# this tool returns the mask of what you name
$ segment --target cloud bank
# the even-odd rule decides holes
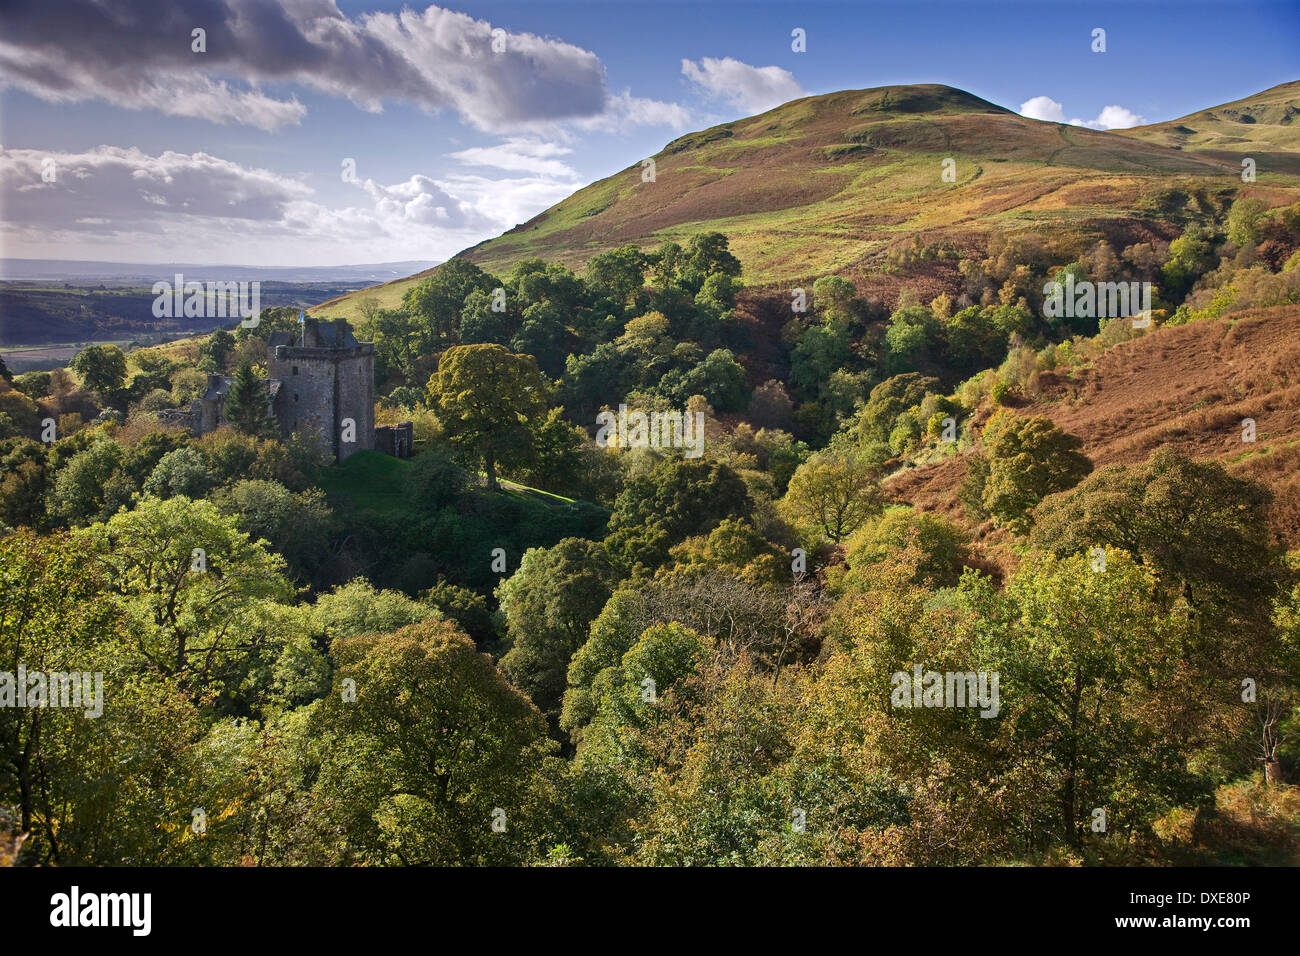
[[[501,131],[566,120],[658,123],[681,118],[674,106],[610,93],[603,64],[595,54],[560,40],[495,29],[490,22],[438,7],[347,17],[332,0],[113,0],[112,4],[93,0],[8,0],[0,9],[0,80],[52,103],[104,100],[122,107],[274,130],[301,122],[307,108],[293,95],[263,88],[299,86],[351,101],[361,109],[378,112],[386,101],[408,102],[429,110],[450,109],[479,130]],[[195,52],[194,30],[203,30],[203,52]]]
[[[295,178],[225,160],[202,152],[148,154],[138,149],[101,146],[75,153],[0,148],[0,207],[6,210],[0,233],[8,255],[41,256],[60,247],[73,247],[85,254],[97,248],[106,259],[125,246],[135,255],[165,261],[203,256],[231,261],[272,261],[287,243],[333,251],[346,247],[357,261],[402,258],[413,248],[425,250],[430,258],[445,258],[486,235],[504,231],[560,200],[582,185],[575,172],[558,159],[567,149],[536,140],[521,139],[451,155],[461,164],[524,173],[498,179],[468,170],[438,179],[418,174],[395,184],[360,178],[351,184],[356,199],[332,207],[320,202],[312,188]]]

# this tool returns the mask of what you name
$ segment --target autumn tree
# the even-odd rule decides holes
[[[877,480],[878,471],[854,452],[846,451],[825,451],[812,456],[796,470],[780,506],[782,510],[793,522],[835,542],[840,542],[857,530],[866,520],[882,511],[884,501]]]
[[[907,508],[886,513],[864,524],[848,541],[847,563],[850,569],[848,584],[857,584],[876,572],[880,566],[910,550],[914,552],[916,571],[911,583],[935,587],[952,586],[957,583],[968,555],[969,537],[960,527],[938,515]]]
[[[532,420],[545,413],[549,402],[548,390],[532,356],[512,353],[498,344],[478,344],[452,347],[442,354],[437,372],[430,379],[426,390],[439,413],[448,438],[466,454],[480,456],[484,463],[488,487],[494,490],[498,488],[496,469],[498,463],[513,463],[525,461],[531,449]]]
[[[316,824],[338,834],[331,862],[412,865],[486,865],[524,862],[542,831],[534,786],[554,745],[546,737],[546,721],[528,699],[513,688],[469,638],[447,622],[425,621],[390,634],[339,639],[331,646],[337,682],[312,720],[326,755],[314,789],[312,816]]]
[[[1032,509],[1047,496],[1070,488],[1093,469],[1091,461],[1079,451],[1083,444],[1081,439],[1062,430],[1044,416],[1021,417],[1008,410],[1001,410],[990,419],[983,434],[983,456],[986,469],[973,468],[971,473],[982,480],[982,488],[968,489],[968,494],[977,495],[984,511],[1000,523],[1020,532],[1028,530]]]

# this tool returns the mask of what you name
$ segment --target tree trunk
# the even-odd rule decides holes
[[[1275,758],[1266,759],[1264,763],[1265,771],[1265,783],[1268,787],[1283,784],[1283,779],[1281,763]]]
[[[494,457],[489,455],[485,457],[485,467],[487,482],[487,488],[494,491],[499,489],[496,473]]]

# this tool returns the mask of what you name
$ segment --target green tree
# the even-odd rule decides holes
[[[620,307],[626,307],[632,304],[635,297],[643,288],[647,259],[637,246],[629,244],[594,256],[588,262],[585,277],[588,285],[600,294],[605,295]]]
[[[525,462],[531,450],[531,421],[544,413],[549,403],[547,387],[532,356],[513,354],[498,344],[455,346],[442,354],[437,372],[430,379],[427,389],[449,439],[466,454],[476,454],[483,459],[489,489],[498,489],[496,469],[498,463]]]
[[[647,569],[657,567],[667,559],[670,547],[692,536],[709,532],[728,517],[749,518],[754,508],[744,481],[729,467],[720,463],[701,460],[665,459],[650,472],[630,479],[617,499],[610,521],[611,535],[607,542],[611,556],[621,568],[630,571],[639,565]]]
[[[1168,259],[1162,268],[1162,288],[1166,288],[1175,296],[1181,296],[1190,290],[1196,279],[1213,267],[1212,236],[1206,228],[1189,225],[1181,236],[1170,242]]]
[[[995,366],[1005,357],[1008,336],[997,326],[992,317],[992,309],[973,306],[960,311],[946,321],[947,359],[958,374],[970,375],[979,370]]]
[[[857,453],[825,451],[813,455],[796,470],[780,503],[781,511],[796,524],[835,542],[840,542],[857,530],[866,520],[883,510],[883,497],[878,482],[878,469]]]
[[[1082,554],[1059,562],[1049,557],[1024,562],[999,597],[987,580],[976,591],[975,603],[986,623],[985,638],[994,667],[1000,674],[1001,721],[1007,750],[1017,768],[1004,776],[1024,789],[1022,806],[1030,818],[1017,821],[1019,833],[1050,826],[1066,844],[1078,845],[1090,828],[1093,808],[1105,808],[1112,829],[1146,834],[1157,815],[1210,789],[1191,770],[1194,757],[1231,717],[1232,694],[1186,693],[1186,688],[1212,688],[1216,680],[1187,661],[1191,632],[1186,615],[1166,613],[1155,599],[1156,577],[1121,551],[1107,551],[1105,572],[1094,571],[1090,555]]]
[[[673,400],[682,405],[693,395],[702,395],[716,411],[724,413],[740,411],[744,406],[746,397],[744,369],[736,362],[733,352],[726,349],[718,349],[684,375],[667,374],[661,381],[661,387]]]
[[[102,585],[90,551],[62,534],[44,538],[24,530],[0,538],[0,669],[13,676],[22,664],[31,672],[57,671],[81,673],[92,656],[94,647],[116,627],[116,617],[104,598]],[[19,808],[21,833],[38,830],[46,852],[57,854],[56,818],[38,819],[38,808],[49,803],[48,780],[42,783],[40,775],[48,769],[44,758],[43,736],[67,731],[63,712],[36,707],[16,707],[12,697],[0,711],[0,796]]]
[[[11,380],[14,388],[34,401],[38,400],[50,394],[51,388],[52,376],[50,372],[42,371],[31,371],[20,374]]]
[[[988,467],[988,475],[981,494],[984,509],[1000,523],[1020,532],[1028,530],[1033,508],[1048,495],[1070,488],[1092,470],[1092,462],[1079,451],[1083,444],[1081,439],[1062,430],[1045,417],[1039,416],[1024,418],[1004,409],[995,414],[988,422],[983,435],[983,445]]]
[[[546,722],[528,699],[512,688],[472,641],[447,622],[425,621],[391,634],[340,639],[332,645],[337,685],[313,716],[314,733],[324,742],[325,757],[313,793],[312,821],[337,836],[331,862],[412,865],[482,865],[518,863],[530,858],[544,832],[536,788],[553,745],[546,737]],[[343,681],[355,686],[355,700],[345,699]]]
[[[474,289],[491,294],[493,289],[502,287],[500,282],[475,264],[465,259],[454,257],[438,267],[434,274],[411,288],[403,297],[403,308],[409,314],[421,334],[414,346],[416,355],[433,353],[439,343],[453,338],[467,298]]]
[[[283,561],[239,530],[235,518],[222,515],[212,503],[177,497],[163,501],[146,497],[134,508],[77,532],[77,539],[94,550],[117,603],[137,636],[137,649],[148,669],[165,676],[196,696],[212,690],[233,694],[253,667],[264,662],[282,636],[271,604],[285,601],[292,591],[282,575]]]
[[[1261,236],[1261,222],[1269,206],[1262,200],[1253,196],[1236,200],[1232,205],[1227,220],[1227,235],[1229,240],[1236,245],[1258,244]]]
[[[587,640],[589,625],[604,606],[618,577],[601,543],[570,537],[549,548],[527,550],[516,573],[501,583],[497,592],[501,609],[505,617],[511,648],[500,661],[504,673],[545,712],[557,715],[565,687],[567,667],[574,652]]]
[[[816,393],[824,387],[834,372],[849,365],[852,359],[847,322],[832,320],[822,324],[811,325],[800,336],[791,355],[791,382],[806,391]]]
[[[497,636],[497,619],[486,597],[468,588],[459,586],[440,579],[436,584],[420,595],[420,600],[432,606],[446,619],[452,621],[473,638],[478,646],[484,646]]]
[[[813,287],[813,301],[819,313],[825,318],[850,318],[852,314],[853,302],[856,296],[856,289],[852,281],[836,276],[827,276],[815,280]]]
[[[224,420],[241,433],[256,437],[269,437],[277,431],[269,412],[269,402],[266,382],[255,373],[250,363],[246,361],[239,365],[227,392],[223,408]]]
[[[728,317],[735,308],[737,295],[743,287],[743,283],[729,275],[713,274],[705,280],[695,298],[696,305],[703,309],[712,317],[720,320]]]
[[[1122,549],[1155,571],[1167,604],[1182,597],[1203,614],[1216,615],[1226,613],[1243,620],[1256,620],[1267,615],[1282,579],[1269,525],[1270,490],[1256,482],[1231,475],[1219,462],[1196,462],[1170,448],[1160,448],[1145,463],[1109,465],[1088,476],[1073,489],[1046,499],[1036,510],[1031,542],[1064,558],[1101,545]]]
[[[264,539],[276,553],[284,558],[291,576],[303,583],[315,582],[320,571],[332,555],[331,540],[337,528],[337,522],[323,492],[314,488],[298,493],[292,492],[278,482],[260,479],[239,481],[213,498],[221,512],[238,518],[239,528],[255,541]]]
[[[897,310],[892,316],[885,335],[885,342],[888,349],[890,367],[894,369],[905,369],[918,363],[935,344],[939,325],[925,306],[914,306],[909,308]]]
[[[422,621],[440,618],[437,609],[425,603],[415,601],[401,592],[392,590],[376,590],[365,578],[356,578],[317,598],[310,612],[310,626],[313,633],[322,635],[327,644],[337,639],[389,633]]]
[[[9,439],[0,442],[0,523],[13,527],[39,528],[43,525],[46,514],[45,498],[50,479],[45,450],[42,445],[29,439]]]
[[[741,263],[729,250],[729,241],[725,234],[718,232],[708,232],[694,235],[688,241],[683,254],[683,261],[679,268],[679,284],[693,295],[698,294],[709,277],[715,275],[738,277],[742,270]]]
[[[97,520],[106,520],[120,509],[128,507],[138,488],[125,470],[125,454],[121,445],[112,439],[100,436],[87,447],[73,454],[63,467],[57,468],[48,500],[48,508],[51,516],[73,526]]]
[[[70,367],[80,378],[84,387],[98,393],[104,397],[121,389],[125,383],[127,368],[125,354],[116,345],[98,345],[88,347],[79,352],[72,360]]]
[[[212,362],[212,371],[219,373],[225,369],[227,359],[236,347],[235,337],[228,330],[217,328],[200,347],[200,356],[210,358]]]
[[[201,454],[192,448],[184,447],[169,452],[160,459],[143,486],[144,492],[158,498],[168,498],[180,495],[192,498],[203,498],[215,483],[215,478]]]

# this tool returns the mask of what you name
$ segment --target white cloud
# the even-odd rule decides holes
[[[1143,124],[1143,118],[1124,107],[1117,105],[1105,106],[1095,120],[1071,119],[1068,124],[1101,130],[1124,129]],[[1046,96],[1040,95],[1025,101],[1021,106],[1019,111],[1021,115],[1038,120],[1061,123],[1065,123],[1063,105]]]
[[[1109,105],[1104,107],[1096,119],[1091,121],[1072,119],[1071,124],[1100,130],[1121,129],[1127,129],[1142,124],[1143,118],[1124,107],[1117,105]]]
[[[578,175],[572,167],[556,158],[570,154],[574,151],[568,147],[531,138],[514,137],[491,147],[474,147],[448,154],[465,165],[488,166],[514,172],[524,172],[576,180]]]
[[[79,223],[110,224],[114,230],[155,226],[163,215],[181,222],[194,217],[263,222],[279,220],[289,203],[306,197],[311,191],[301,183],[266,170],[245,167],[202,152],[190,154],[168,151],[153,157],[136,148],[101,146],[78,153],[57,153],[0,147],[0,203],[6,210],[5,220],[42,229],[75,229]],[[53,182],[46,182],[42,172],[52,170]]]
[[[576,182],[572,184],[539,176],[497,179],[468,175],[456,175],[445,178],[442,184],[462,198],[493,224],[487,235],[494,235],[524,222],[568,196],[584,183]],[[471,241],[487,237],[482,234]]]
[[[1031,98],[1022,104],[1019,111],[1022,116],[1044,121],[1063,123],[1064,119],[1063,109],[1061,104],[1044,95]]]
[[[703,57],[698,64],[688,59],[682,59],[682,73],[686,78],[699,87],[711,98],[723,100],[751,114],[762,112],[805,95],[791,72],[777,66],[755,67],[729,57],[720,59]]]
[[[686,131],[695,125],[691,112],[679,104],[632,96],[628,90],[621,93],[611,95],[607,101],[605,111],[599,115],[574,121],[574,125],[587,131],[621,132],[637,126],[667,126],[675,132]]]
[[[0,148],[0,206],[7,210],[0,232],[7,255],[21,257],[80,257],[150,261],[208,261],[278,263],[303,260],[364,262],[414,258],[441,259],[536,215],[582,185],[574,172],[554,159],[570,150],[538,140],[512,139],[496,146],[462,151],[461,161],[513,170],[531,156],[544,164],[529,175],[500,178],[467,174],[436,179],[418,174],[391,185],[368,179],[355,181],[355,199],[331,206],[322,203],[311,188],[301,181],[200,153],[165,152],[154,157],[136,149],[101,146],[76,154]],[[46,160],[54,161],[55,182],[43,182]]]
[[[385,102],[403,101],[431,110],[449,108],[480,130],[520,129],[549,122],[598,119],[665,124],[675,117],[674,105],[610,94],[603,65],[595,54],[563,41],[524,33],[495,33],[492,23],[432,5],[424,9],[346,17],[332,0],[289,0],[281,5],[258,0],[131,0],[63,0],[59,4],[0,5],[0,75],[5,82],[50,102],[106,101],[118,106],[274,130],[300,122],[307,109],[295,98],[277,98],[261,90],[261,83],[295,84],[347,99],[366,110],[381,111]],[[192,51],[191,32],[197,25],[206,30],[206,52]],[[249,88],[231,86],[228,77],[240,77]]]

